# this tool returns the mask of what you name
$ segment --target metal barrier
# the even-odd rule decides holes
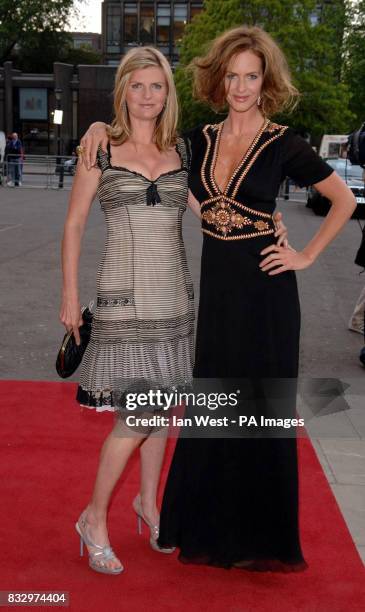
[[[0,184],[5,187],[59,189],[70,189],[72,186],[72,181],[76,168],[77,157],[61,156],[26,155],[23,160],[16,155],[8,155],[6,160],[0,162]]]
[[[77,157],[63,156],[56,156],[26,155],[23,161],[17,155],[7,155],[7,161],[0,162],[0,183],[5,187],[14,187],[17,182],[19,187],[34,188],[57,189],[71,189],[73,176],[76,170]],[[306,190],[298,189],[290,179],[285,179],[281,185],[278,197],[280,199],[289,199],[293,201],[303,201],[306,197]]]

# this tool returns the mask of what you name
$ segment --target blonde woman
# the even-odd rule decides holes
[[[170,553],[174,548],[159,548],[157,544],[159,515],[156,504],[156,496],[166,439],[160,432],[153,436],[149,429],[135,433],[127,428],[123,419],[123,398],[128,391],[136,392],[148,389],[180,389],[190,382],[192,373],[194,309],[192,284],[188,270],[181,234],[181,220],[187,204],[188,159],[184,141],[176,135],[178,112],[176,94],[169,63],[159,51],[146,47],[132,50],[123,58],[116,74],[114,101],[115,118],[109,132],[108,152],[98,151],[97,164],[89,172],[82,163],[78,163],[62,242],[63,292],[60,319],[68,331],[72,330],[79,344],[79,326],[82,322],[78,290],[78,266],[82,236],[92,202],[97,193],[106,220],[107,239],[97,278],[97,304],[93,322],[91,338],[83,359],[77,396],[79,403],[97,410],[118,410],[121,416],[103,444],[94,489],[90,500],[77,522],[76,529],[80,536],[81,550],[87,544],[90,568],[101,573],[119,574],[124,568],[110,546],[107,528],[107,509],[112,492],[132,452],[139,446],[141,458],[141,488],[132,505],[140,521],[144,520],[150,528],[150,543],[155,550]]]

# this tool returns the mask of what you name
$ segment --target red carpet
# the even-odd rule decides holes
[[[97,414],[93,411],[81,410],[74,400],[75,385],[62,383],[3,381],[0,385],[1,399],[1,480],[2,484],[0,528],[1,540],[1,561],[0,590],[64,590],[70,592],[70,609],[74,611],[181,611],[187,609],[192,612],[209,609],[216,612],[341,612],[365,610],[365,574],[363,566],[309,440],[300,439],[300,461],[302,545],[310,569],[298,574],[251,573],[240,570],[228,570],[179,564],[176,557],[153,552],[148,545],[146,531],[143,537],[137,535],[131,501],[138,488],[138,466],[137,455],[132,461],[115,493],[109,517],[111,543],[127,569],[119,576],[106,576],[89,570],[86,558],[79,558],[79,546],[74,524],[91,491],[101,443],[110,428],[113,418],[110,413]]]

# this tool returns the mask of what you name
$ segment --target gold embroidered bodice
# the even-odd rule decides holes
[[[288,127],[266,120],[256,135],[245,155],[232,174],[225,189],[221,190],[217,184],[214,175],[223,127],[223,123],[205,126],[203,132],[207,142],[206,150],[201,169],[201,179],[209,198],[201,202],[202,231],[216,238],[224,240],[237,240],[275,233],[275,228],[272,215],[252,208],[237,200],[237,194],[240,187],[250,169],[263,150],[272,142],[281,136]]]

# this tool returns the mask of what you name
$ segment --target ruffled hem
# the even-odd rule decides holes
[[[185,337],[156,343],[102,342],[91,340],[87,347],[82,361],[79,382],[76,400],[82,405],[96,408],[100,411],[106,410],[113,411],[125,407],[125,393],[143,393],[150,390],[173,391],[178,388],[184,390],[188,388],[192,380],[193,346],[193,337],[190,335]]]
[[[114,405],[113,391],[109,390],[97,391],[88,390],[79,385],[77,390],[76,399],[81,406],[91,409],[96,409],[97,412],[103,412],[105,411],[114,412],[118,409]]]

